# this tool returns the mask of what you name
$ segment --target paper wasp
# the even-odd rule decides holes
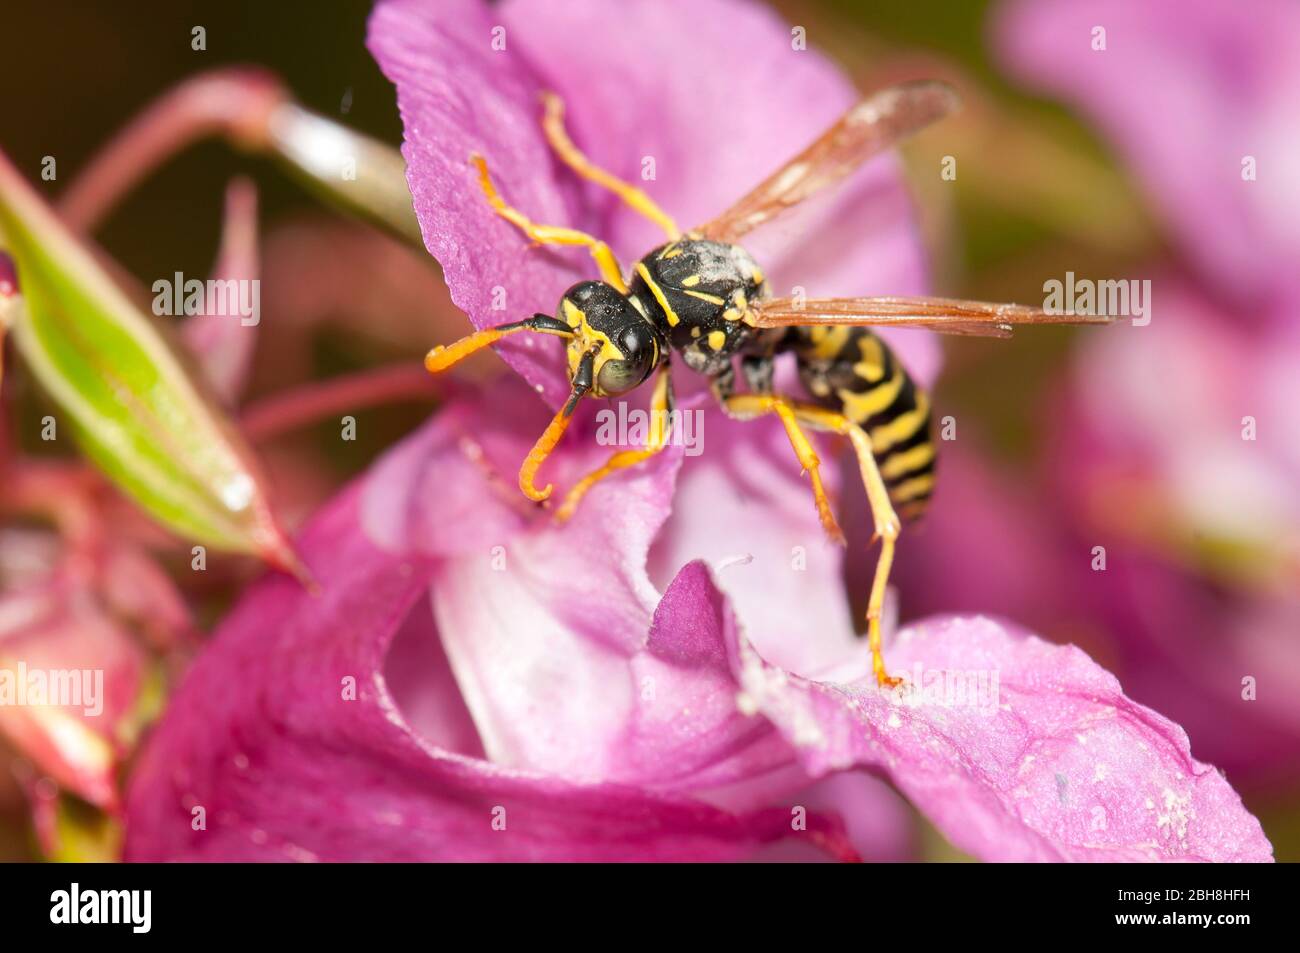
[[[492,209],[536,243],[586,246],[604,280],[579,282],[565,293],[554,316],[544,314],[480,331],[427,355],[426,368],[436,373],[505,336],[526,330],[566,338],[572,393],[521,465],[519,487],[533,501],[548,499],[551,485],[538,489],[533,481],[583,396],[617,396],[635,389],[657,371],[652,401],[654,421],[664,421],[672,407],[671,355],[676,352],[687,367],[709,377],[715,397],[727,413],[743,420],[776,413],[810,482],[820,520],[833,541],[844,542],[819,475],[820,461],[803,427],[845,435],[853,445],[882,547],[868,604],[868,633],[877,683],[897,684],[886,672],[881,651],[880,617],[901,519],[919,516],[931,494],[936,451],[930,435],[930,401],[870,326],[917,327],[948,333],[1007,337],[1015,324],[1103,323],[1106,318],[1064,317],[1021,306],[925,297],[872,297],[798,300],[772,297],[758,263],[736,242],[753,229],[852,173],[867,159],[953,111],[958,101],[946,84],[922,80],[887,88],[859,102],[817,139],[720,216],[684,233],[643,191],[591,163],[567,136],[560,99],[544,94],[542,125],[552,149],[575,173],[606,188],[664,229],[668,241],[639,260],[627,278],[606,242],[570,228],[535,224],[499,196],[482,157],[470,157]],[[660,452],[669,439],[666,425],[658,423],[643,449],[620,451],[571,489],[556,513],[564,520],[595,482]],[[792,352],[811,402],[773,392],[774,358]],[[734,392],[735,358],[739,359],[748,390]]]

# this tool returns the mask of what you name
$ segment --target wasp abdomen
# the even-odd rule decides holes
[[[874,457],[901,517],[914,518],[923,513],[934,486],[935,447],[932,441],[930,404],[927,394],[915,384],[896,357],[879,337],[867,328],[843,326],[818,326],[792,328],[790,347],[796,352],[802,383],[817,402],[839,411],[863,427],[870,434]]]

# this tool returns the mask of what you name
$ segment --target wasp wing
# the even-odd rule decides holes
[[[709,239],[733,243],[748,232],[808,198],[812,194],[847,177],[864,162],[956,109],[959,101],[953,89],[945,83],[929,80],[910,82],[888,87],[859,102],[818,138],[720,216],[695,229]]]
[[[759,328],[826,325],[843,325],[923,328],[944,333],[1009,338],[1015,325],[1079,325],[1111,323],[1114,319],[1108,316],[1056,314],[1025,306],[933,297],[889,297],[823,298],[821,299],[779,298],[762,300],[751,304],[750,324]]]

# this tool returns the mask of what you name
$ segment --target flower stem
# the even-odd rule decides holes
[[[84,231],[93,229],[125,194],[163,161],[192,143],[210,136],[220,136],[239,149],[273,156],[327,198],[422,248],[422,241],[406,182],[402,157],[394,148],[301,108],[273,75],[247,67],[218,70],[189,79],[151,104],[115,136],[65,192],[58,208],[70,226]]]
[[[394,402],[432,399],[445,390],[419,363],[401,362],[395,364],[308,384],[250,405],[241,416],[241,427],[251,440],[260,441],[314,422],[336,413],[352,411]]]
[[[153,102],[105,145],[80,175],[69,186],[59,201],[59,210],[69,225],[81,230],[92,230],[124,195],[162,162],[188,145],[216,134],[245,149],[265,150],[268,140],[266,128],[275,107],[289,100],[289,93],[269,74],[256,69],[238,68],[206,73],[186,81]]]
[[[0,248],[0,386],[3,386],[4,366],[4,342],[7,329],[16,317],[23,301],[20,296],[15,263],[11,256]]]

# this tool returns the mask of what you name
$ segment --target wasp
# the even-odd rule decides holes
[[[553,488],[534,484],[541,466],[559,441],[581,398],[625,395],[654,376],[650,433],[644,448],[620,451],[572,487],[555,513],[564,521],[597,481],[655,455],[667,445],[673,400],[671,373],[674,355],[690,370],[705,375],[722,410],[740,420],[776,414],[810,483],[820,522],[833,542],[845,543],[819,474],[820,459],[805,429],[846,436],[854,449],[881,549],[868,602],[867,629],[875,677],[882,687],[900,683],[886,672],[881,645],[881,613],[901,524],[922,514],[934,488],[936,448],[931,435],[931,402],[871,326],[928,328],[938,332],[1007,337],[1015,324],[1101,323],[1106,318],[1066,317],[1022,306],[928,297],[868,297],[817,299],[773,297],[760,265],[738,242],[747,233],[851,174],[865,161],[955,110],[957,95],[944,82],[918,81],[888,87],[858,102],[819,137],[715,219],[685,232],[642,190],[595,165],[575,146],[565,129],[561,99],[543,93],[542,127],[553,151],[574,173],[607,189],[662,229],[667,239],[625,273],[605,241],[568,227],[537,224],[502,199],[481,156],[470,156],[487,203],[534,243],[587,247],[602,279],[583,281],[566,290],[556,311],[482,330],[452,344],[431,349],[424,363],[435,374],[507,335],[530,331],[566,339],[571,393],[520,467],[519,487],[530,500],[547,501]],[[791,352],[810,400],[774,392],[775,358]],[[743,393],[736,388],[736,363],[745,379]]]

